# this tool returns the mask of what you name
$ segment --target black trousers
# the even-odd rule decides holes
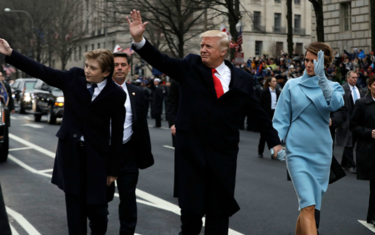
[[[367,222],[370,222],[371,220],[375,220],[375,180],[370,180],[370,189],[369,204],[367,216]]]
[[[227,235],[229,227],[229,217],[222,208],[222,204],[226,202],[220,200],[220,196],[218,192],[220,192],[220,187],[218,179],[213,179],[213,172],[212,174],[209,169],[207,175],[208,181],[206,197],[201,200],[205,200],[206,209],[204,214],[188,212],[183,209],[181,211],[182,235],[199,235],[201,231],[202,227],[202,219],[205,214],[206,219],[205,228],[205,235]]]
[[[119,208],[120,230],[120,235],[134,235],[137,222],[137,211],[136,196],[135,191],[138,180],[139,172],[136,162],[136,146],[133,140],[131,140],[123,145],[123,157],[125,157],[121,159],[121,169],[120,174],[117,180],[117,184],[119,195],[120,201]]]
[[[84,146],[78,146],[78,154],[80,162],[81,182],[82,187],[79,195],[71,194],[65,194],[66,206],[68,225],[69,235],[80,235],[87,234],[87,217],[90,221],[89,225],[91,229],[91,235],[103,235],[106,233],[108,221],[107,214],[108,216],[108,208],[107,204],[97,205],[89,205],[86,203],[87,199],[86,190],[86,151]]]
[[[10,235],[12,234],[11,231],[8,219],[7,213],[5,209],[5,205],[2,192],[1,185],[0,186],[0,233],[3,235]]]
[[[345,147],[343,153],[341,162],[341,166],[346,168],[355,167],[356,167],[356,165],[354,161],[354,148],[356,141],[353,135],[353,138],[352,147]]]
[[[259,154],[263,154],[266,141],[266,137],[265,139],[261,134],[260,137],[260,138],[258,146],[258,152]],[[271,121],[273,118],[275,110],[271,110]],[[267,145],[268,147],[268,144]]]
[[[155,122],[155,126],[157,127],[161,127],[161,114],[154,114]]]

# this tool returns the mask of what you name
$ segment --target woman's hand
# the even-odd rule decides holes
[[[314,60],[314,69],[315,75],[319,78],[325,77],[324,64],[324,52],[321,50],[317,53],[318,61]]]

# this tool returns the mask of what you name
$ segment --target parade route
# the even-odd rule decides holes
[[[43,117],[41,122],[35,123],[30,116],[15,114],[10,129],[10,152],[8,161],[0,166],[0,178],[12,230],[15,235],[31,234],[62,235],[67,233],[65,205],[63,192],[50,182],[57,143],[56,133],[60,125],[48,125]],[[298,215],[298,206],[295,194],[291,182],[286,181],[285,163],[271,160],[266,151],[262,160],[257,157],[256,148],[258,143],[259,133],[241,131],[240,151],[238,156],[236,198],[242,209],[230,219],[230,235],[248,234],[253,235],[294,234],[295,221]],[[136,233],[144,235],[176,235],[180,230],[179,209],[177,199],[172,197],[173,187],[174,152],[171,143],[170,131],[166,128],[167,124],[163,122],[164,129],[150,128],[153,153],[155,158],[155,165],[148,169],[141,170],[137,190],[138,222]],[[345,178],[330,186],[323,201],[324,205],[321,222],[320,234],[341,235],[369,235],[374,233],[369,228],[362,225],[358,220],[364,220],[366,215],[369,189],[368,182],[356,180],[355,175],[349,174]],[[107,234],[118,234],[119,226],[117,208],[119,200],[116,192],[115,198],[109,205],[109,221]],[[335,153],[340,160],[342,148],[336,147]],[[39,125],[43,128],[33,128],[24,124]],[[153,119],[148,121],[153,124]]]

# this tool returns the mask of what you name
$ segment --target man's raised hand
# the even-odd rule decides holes
[[[139,11],[136,11],[134,8],[134,10],[130,12],[131,18],[131,22],[130,19],[127,17],[126,16],[127,21],[128,21],[130,33],[135,43],[141,42],[143,38],[143,34],[145,30],[145,26],[149,23],[148,22],[142,23],[142,19]]]
[[[7,56],[10,56],[12,52],[12,48],[11,48],[6,40],[0,38],[0,53],[1,53]]]

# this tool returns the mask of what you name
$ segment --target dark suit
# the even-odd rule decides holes
[[[49,85],[59,88],[64,92],[64,115],[62,124],[56,135],[58,139],[52,182],[65,192],[66,196],[68,223],[70,234],[86,234],[86,216],[91,220],[90,224],[93,234],[104,234],[106,229],[107,212],[106,205],[113,198],[114,184],[107,188],[107,176],[118,176],[120,169],[119,159],[122,149],[123,125],[125,118],[125,112],[124,103],[127,95],[112,80],[107,78],[107,84],[97,97],[92,102],[88,91],[84,70],[79,68],[73,68],[68,71],[58,71],[40,64],[24,56],[13,50],[12,55],[6,58],[7,62],[11,64],[34,77],[38,77]],[[83,135],[85,142],[84,147],[79,141]],[[112,121],[112,134],[110,137],[110,121]],[[111,139],[111,145],[108,144]]]
[[[263,89],[260,94],[259,101],[259,103],[263,110],[267,113],[271,120],[272,120],[275,110],[276,109],[271,109],[271,105],[272,99],[270,91],[268,87],[267,89]],[[258,146],[258,152],[259,154],[263,154],[265,144],[266,140],[264,136],[260,135],[260,138]],[[275,88],[276,94],[276,102],[278,99],[280,94],[280,90],[276,89]]]
[[[165,90],[159,85],[155,87],[152,94],[153,96],[151,110],[152,116],[155,120],[155,126],[157,127],[161,127],[161,117],[163,105],[163,102],[165,94]]]
[[[352,115],[354,109],[354,105],[353,98],[349,84],[345,84],[342,86],[345,92],[344,97],[345,106],[347,107],[347,120],[337,129],[337,133],[336,140],[338,146],[344,146],[344,149],[342,157],[341,166],[348,168],[352,167],[356,167],[354,160],[353,152],[354,150],[354,146],[357,140],[353,136],[349,128],[350,118]],[[358,86],[356,86],[359,91],[360,95],[361,96],[357,98],[361,98],[365,96],[363,89]]]
[[[183,59],[174,59],[160,53],[147,41],[143,48],[138,50],[134,48],[139,55],[155,68],[178,81],[181,87],[181,95],[176,124],[176,153],[180,161],[179,167],[180,173],[179,190],[178,194],[181,210],[182,234],[199,234],[202,224],[201,218],[206,214],[206,221],[205,234],[227,234],[229,218],[240,209],[234,198],[234,194],[238,148],[240,115],[244,109],[252,109],[267,139],[269,146],[272,147],[280,143],[277,135],[277,131],[273,129],[271,121],[267,115],[261,108],[253,96],[253,87],[247,73],[233,66],[228,61],[224,62],[231,72],[230,90],[218,99],[215,91],[211,69],[202,64],[201,56],[190,54]]]
[[[120,224],[120,234],[123,235],[134,234],[137,221],[137,211],[135,190],[138,179],[139,171],[138,169],[144,169],[153,165],[154,161],[151,151],[150,135],[149,134],[147,119],[144,106],[145,104],[145,96],[143,90],[133,85],[126,83],[129,96],[132,113],[132,127],[133,133],[129,142],[123,144],[123,152],[120,160],[121,166],[120,175],[117,180],[117,184],[120,198],[119,212]]]
[[[12,234],[11,231],[9,224],[7,213],[5,207],[4,199],[3,196],[1,186],[0,184],[0,230],[2,235],[10,235]]]
[[[180,86],[178,82],[172,79],[168,99],[168,113],[169,119],[168,117],[169,128],[174,125],[175,125],[177,114],[180,97]],[[174,186],[173,195],[174,197],[178,197],[178,177],[179,171],[177,167],[178,165],[178,161],[177,156],[175,153],[174,178]],[[176,136],[172,135],[172,142],[174,148],[175,146],[175,137]]]

